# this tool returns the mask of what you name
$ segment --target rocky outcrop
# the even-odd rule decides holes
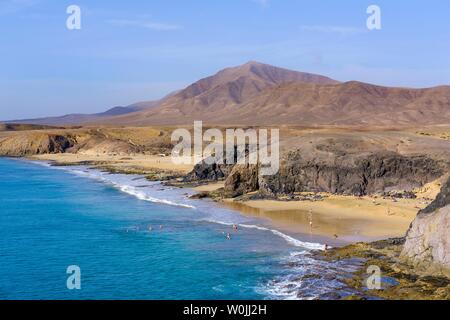
[[[24,156],[53,153],[60,153],[74,146],[76,142],[74,137],[69,135],[65,135],[42,133],[29,133],[7,137],[0,141],[0,156],[20,157]]]
[[[262,183],[262,178],[259,174],[258,167],[255,165],[250,165],[236,165],[234,166],[225,182],[224,191],[226,197],[236,197],[248,193],[255,191],[260,190],[260,180]]]
[[[401,256],[414,265],[417,269],[426,273],[436,274],[437,273],[450,276],[450,178],[442,189],[436,200],[431,203],[428,207],[421,211],[411,225],[406,237],[406,241]]]
[[[280,170],[276,175],[260,177],[255,166],[237,166],[232,170],[225,183],[225,190],[230,194],[237,196],[247,192],[259,190],[263,193],[274,195],[281,194],[292,194],[298,192],[327,192],[336,194],[361,195],[388,192],[392,190],[409,190],[421,186],[442,176],[444,172],[441,165],[434,160],[423,156],[414,156],[408,157],[392,152],[378,152],[354,155],[334,153],[329,153],[326,158],[316,157],[297,151],[290,152],[282,162]]]
[[[227,177],[231,170],[233,166],[224,164],[218,164],[214,163],[212,164],[208,164],[204,160],[196,165],[195,165],[193,170],[183,178],[184,182],[208,181],[215,181],[222,180]]]
[[[223,180],[228,177],[237,161],[237,147],[235,147],[232,156],[234,157],[233,164],[227,163],[227,154],[225,151],[221,161],[214,161],[209,158],[210,161],[206,161],[204,160],[196,164],[191,172],[184,177],[184,182],[212,181]],[[246,148],[246,152],[248,152],[248,148]]]

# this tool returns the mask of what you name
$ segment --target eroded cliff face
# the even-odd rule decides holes
[[[168,132],[149,128],[99,128],[95,129],[91,128],[79,128],[61,129],[57,128],[49,129],[41,129],[32,130],[33,127],[24,127],[24,130],[20,130],[23,126],[15,126],[13,131],[8,125],[4,127],[11,130],[0,131],[0,156],[23,157],[43,154],[66,153],[107,154],[117,155],[146,154],[151,154],[170,153],[173,147]]]
[[[3,138],[0,142],[0,156],[20,157],[32,155],[55,153],[60,153],[74,146],[76,142],[75,137],[69,135],[65,135],[42,133],[31,133],[29,134],[25,134]]]
[[[250,166],[236,165],[228,176],[225,185],[225,189],[229,195],[238,196],[246,192],[259,191],[263,193],[272,195],[283,194],[292,194],[298,192],[327,192],[337,194],[356,195],[358,196],[386,192],[393,190],[409,190],[421,186],[438,178],[444,174],[443,164],[424,156],[412,156],[408,157],[392,152],[382,152],[354,155],[341,155],[331,154],[326,158],[307,158],[300,152],[291,152],[282,162],[279,173],[272,176],[260,176],[256,166]]]
[[[421,211],[413,222],[407,234],[401,257],[413,264],[418,270],[427,273],[434,274],[439,273],[450,277],[450,179],[448,179],[437,198],[428,207]]]

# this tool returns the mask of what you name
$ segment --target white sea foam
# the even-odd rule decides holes
[[[317,243],[306,242],[296,239],[277,230],[264,227],[256,225],[241,224],[237,224],[239,227],[249,229],[255,229],[263,231],[267,231],[272,233],[282,238],[287,242],[293,246],[305,248],[311,250],[324,250],[324,245]],[[213,220],[206,220],[213,223],[231,226],[234,224],[221,221]]]
[[[159,199],[151,196],[147,194],[143,191],[137,190],[137,188],[133,186],[125,185],[115,185],[123,192],[132,195],[141,200],[155,203],[159,203],[169,205],[183,207],[193,209],[196,207],[188,204],[178,203],[165,199]]]
[[[123,192],[133,196],[143,201],[173,206],[195,209],[195,206],[177,201],[171,199],[159,198],[151,194],[152,192],[157,193],[156,190],[152,190],[151,188],[143,188],[138,186],[140,176],[128,176],[117,174],[110,174],[93,169],[89,169],[77,167],[59,167],[64,169],[67,171],[79,176],[86,177],[106,183]],[[149,187],[154,187],[160,183],[154,183],[149,185]]]
[[[257,291],[267,295],[273,299],[300,299],[304,300],[317,299],[334,299],[351,295],[354,291],[346,286],[345,281],[353,272],[357,271],[360,266],[361,262],[357,261],[348,260],[328,261],[316,258],[310,251],[303,251],[299,252],[293,252],[280,261],[285,266],[287,273],[277,277],[257,289]]]

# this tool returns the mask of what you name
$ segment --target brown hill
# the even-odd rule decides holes
[[[450,87],[439,87],[424,89],[391,88],[356,82],[348,82],[343,84],[329,85],[321,85],[292,83],[283,85],[264,91],[257,97],[233,110],[228,110],[220,117],[224,123],[283,124],[322,125],[395,125],[428,124],[450,124]],[[207,120],[214,122],[217,118],[213,118]]]
[[[429,124],[450,124],[450,87],[446,86],[425,89],[393,88],[379,86],[353,81],[344,84],[326,77],[283,69],[255,62],[250,62],[241,66],[223,70],[213,76],[200,80],[162,102],[159,106],[149,110],[106,119],[102,123],[129,125],[157,125],[188,124],[195,120],[202,120],[207,123],[216,124],[267,125],[272,124],[313,125],[402,125]]]
[[[339,82],[323,76],[293,71],[256,62],[249,62],[241,66],[224,69],[213,76],[202,79],[167,99],[154,109],[128,115],[111,118],[101,122],[106,123],[134,124],[138,125],[147,124],[172,124],[187,123],[194,119],[198,120],[205,119],[216,119],[216,123],[222,120],[215,116],[224,113],[229,109],[250,101],[266,90],[284,84],[292,82],[299,83],[330,84],[335,84]]]

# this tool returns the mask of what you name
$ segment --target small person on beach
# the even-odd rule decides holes
[[[238,231],[238,226],[235,224],[233,224],[233,230]]]
[[[324,251],[327,251],[329,248],[328,244],[325,244],[324,249]]]
[[[309,211],[309,224],[312,231],[313,225],[313,216],[311,208]]]

